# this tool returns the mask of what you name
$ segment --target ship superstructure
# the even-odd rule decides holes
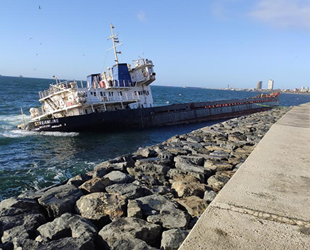
[[[132,109],[153,107],[153,100],[150,85],[155,79],[154,65],[151,60],[140,58],[134,61],[132,66],[126,63],[119,63],[118,56],[120,52],[115,49],[119,45],[118,33],[114,34],[114,27],[111,23],[111,35],[108,39],[112,39],[115,58],[115,65],[108,68],[106,72],[96,74],[92,74],[87,77],[87,84],[79,83],[76,81],[59,81],[55,76],[56,83],[50,85],[49,89],[39,92],[39,100],[42,104],[41,108],[31,108],[30,111],[32,121],[41,121],[41,120],[58,118],[110,111],[125,109]]]

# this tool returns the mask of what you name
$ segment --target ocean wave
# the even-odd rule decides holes
[[[9,116],[5,115],[0,115],[0,123],[5,124],[13,125],[17,125],[23,123],[23,115],[19,114],[20,115],[13,115]],[[24,115],[24,119],[26,123],[29,121],[30,121],[30,116],[28,116]]]
[[[46,136],[63,137],[74,137],[79,135],[79,133],[77,132],[40,132],[21,130],[10,130],[8,131],[4,131],[0,132],[0,136],[11,138],[25,137],[28,136]]]

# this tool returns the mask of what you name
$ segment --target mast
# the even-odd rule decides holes
[[[113,34],[113,30],[114,28],[113,24],[110,24],[111,32],[111,36],[106,40],[112,39],[113,47],[108,49],[107,51],[111,49],[115,50],[114,51],[115,59],[116,64],[120,63],[118,61],[118,55],[116,54],[121,54],[121,51],[117,51],[116,48],[118,46],[122,45],[122,43],[119,43],[118,37],[116,36],[118,36],[118,32],[115,34]]]

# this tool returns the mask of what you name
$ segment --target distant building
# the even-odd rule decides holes
[[[274,80],[270,79],[268,82],[268,86],[267,89],[269,90],[273,90],[274,86]]]
[[[256,89],[259,90],[263,89],[262,88],[262,81],[258,81]]]

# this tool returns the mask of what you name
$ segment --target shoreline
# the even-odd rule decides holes
[[[60,248],[68,245],[74,249],[96,249],[100,247],[107,249],[160,249],[177,249],[205,209],[253,150],[262,137],[277,120],[290,109],[286,107],[235,118],[207,127],[196,130],[184,135],[177,135],[163,142],[150,147],[142,148],[131,154],[117,157],[99,164],[90,172],[74,177],[63,183],[35,192],[24,193],[15,198],[4,199],[0,204],[0,248],[7,249],[13,249],[20,247],[27,249],[51,249]]]

